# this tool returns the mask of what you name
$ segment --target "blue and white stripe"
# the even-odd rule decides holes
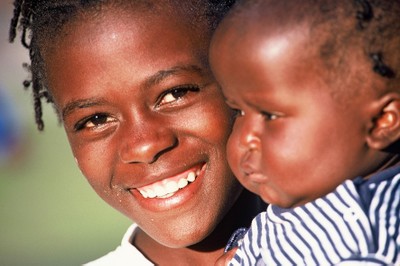
[[[258,215],[253,221],[251,226],[230,265],[334,265],[338,264],[343,265],[361,261],[370,265],[400,265],[400,166],[386,170],[367,180],[358,179],[345,181],[334,191],[325,196],[307,204],[291,209],[282,209],[276,206],[268,206],[267,211]]]

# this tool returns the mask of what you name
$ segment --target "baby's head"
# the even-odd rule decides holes
[[[232,135],[228,143],[228,159],[233,171],[244,186],[258,194],[267,202],[284,207],[298,206],[328,193],[345,180],[361,176],[365,177],[385,167],[387,163],[398,159],[400,131],[400,16],[400,1],[365,1],[281,0],[277,1],[243,1],[236,6],[220,25],[213,39],[210,52],[212,68],[230,106],[238,111]]]

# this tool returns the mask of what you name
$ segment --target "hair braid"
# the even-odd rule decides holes
[[[33,100],[35,116],[35,120],[37,127],[41,132],[44,128],[44,123],[42,119],[42,97],[48,102],[52,102],[50,95],[47,93],[43,93],[47,91],[43,86],[41,79],[42,76],[39,67],[40,61],[42,60],[38,54],[38,47],[32,44],[35,42],[35,36],[32,36],[32,23],[34,11],[34,5],[31,1],[23,0],[16,0],[14,3],[14,15],[11,21],[9,35],[10,43],[15,40],[18,27],[19,24],[22,32],[21,39],[22,45],[29,50],[29,54],[31,65],[24,63],[23,65],[31,74],[31,79],[24,80],[23,85],[26,90],[32,85]]]
[[[16,0],[14,3],[14,7],[13,16],[11,20],[9,32],[9,41],[12,42],[13,42],[16,36],[16,29],[18,24],[18,20],[21,12],[21,5],[23,0]]]
[[[31,13],[31,9],[32,3],[29,1],[24,1],[25,5],[22,5],[21,8],[21,15],[20,22],[23,28],[21,39],[22,44],[27,48],[30,48],[30,44],[28,44],[27,39],[27,31],[31,30],[30,29],[31,22],[31,18],[30,16],[32,12]]]
[[[44,128],[44,123],[42,119],[42,99],[49,103],[53,103],[52,97],[47,87],[46,82],[43,59],[40,52],[44,45],[43,41],[47,39],[55,37],[64,24],[75,15],[78,10],[94,7],[101,4],[114,1],[121,4],[122,0],[63,0],[50,1],[48,0],[14,0],[14,7],[13,16],[10,23],[9,40],[12,43],[15,39],[17,34],[17,30],[21,30],[21,42],[23,46],[29,50],[29,55],[31,64],[22,64],[31,73],[31,78],[24,81],[23,85],[25,89],[32,89],[36,125],[41,132]],[[197,3],[206,7],[206,16],[211,28],[215,28],[221,18],[229,9],[236,0],[193,0],[189,3]],[[135,4],[133,0],[131,4]]]

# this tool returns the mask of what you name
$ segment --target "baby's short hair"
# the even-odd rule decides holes
[[[351,99],[348,95],[355,96],[361,92],[356,87],[348,88],[343,81],[357,79],[363,82],[365,75],[375,75],[379,79],[383,79],[385,86],[371,86],[371,89],[387,91],[394,90],[398,92],[400,89],[398,85],[400,80],[400,0],[394,0],[306,0],[302,1],[292,0],[243,0],[238,2],[234,9],[229,13],[226,23],[244,16],[243,22],[250,17],[254,23],[272,23],[278,27],[284,27],[288,28],[303,24],[309,28],[310,38],[307,46],[303,51],[314,50],[330,73],[327,82],[334,84],[332,93],[337,97]],[[348,71],[350,61],[348,60],[356,48],[364,55],[363,59],[369,62],[372,73],[352,72]]]

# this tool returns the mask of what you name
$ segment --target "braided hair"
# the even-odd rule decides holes
[[[42,102],[53,103],[52,97],[46,82],[44,67],[44,62],[41,53],[43,42],[48,36],[54,36],[62,30],[62,26],[69,21],[80,12],[90,8],[95,8],[103,4],[110,3],[122,4],[127,1],[121,0],[22,0],[14,0],[14,5],[13,16],[10,23],[9,37],[9,41],[13,42],[17,36],[18,29],[21,33],[21,43],[29,52],[30,64],[24,63],[23,66],[31,73],[31,77],[23,82],[24,89],[32,88],[36,125],[41,132],[44,128],[44,123],[42,117]],[[204,14],[198,14],[200,18],[205,18],[211,30],[215,29],[220,20],[233,4],[236,0],[193,0],[181,2],[177,0],[169,0],[180,6],[186,6],[187,10],[193,12],[200,12],[195,10],[199,10]],[[145,0],[138,0],[128,3],[134,6],[137,4],[150,4]],[[195,8],[202,5],[202,10]]]

